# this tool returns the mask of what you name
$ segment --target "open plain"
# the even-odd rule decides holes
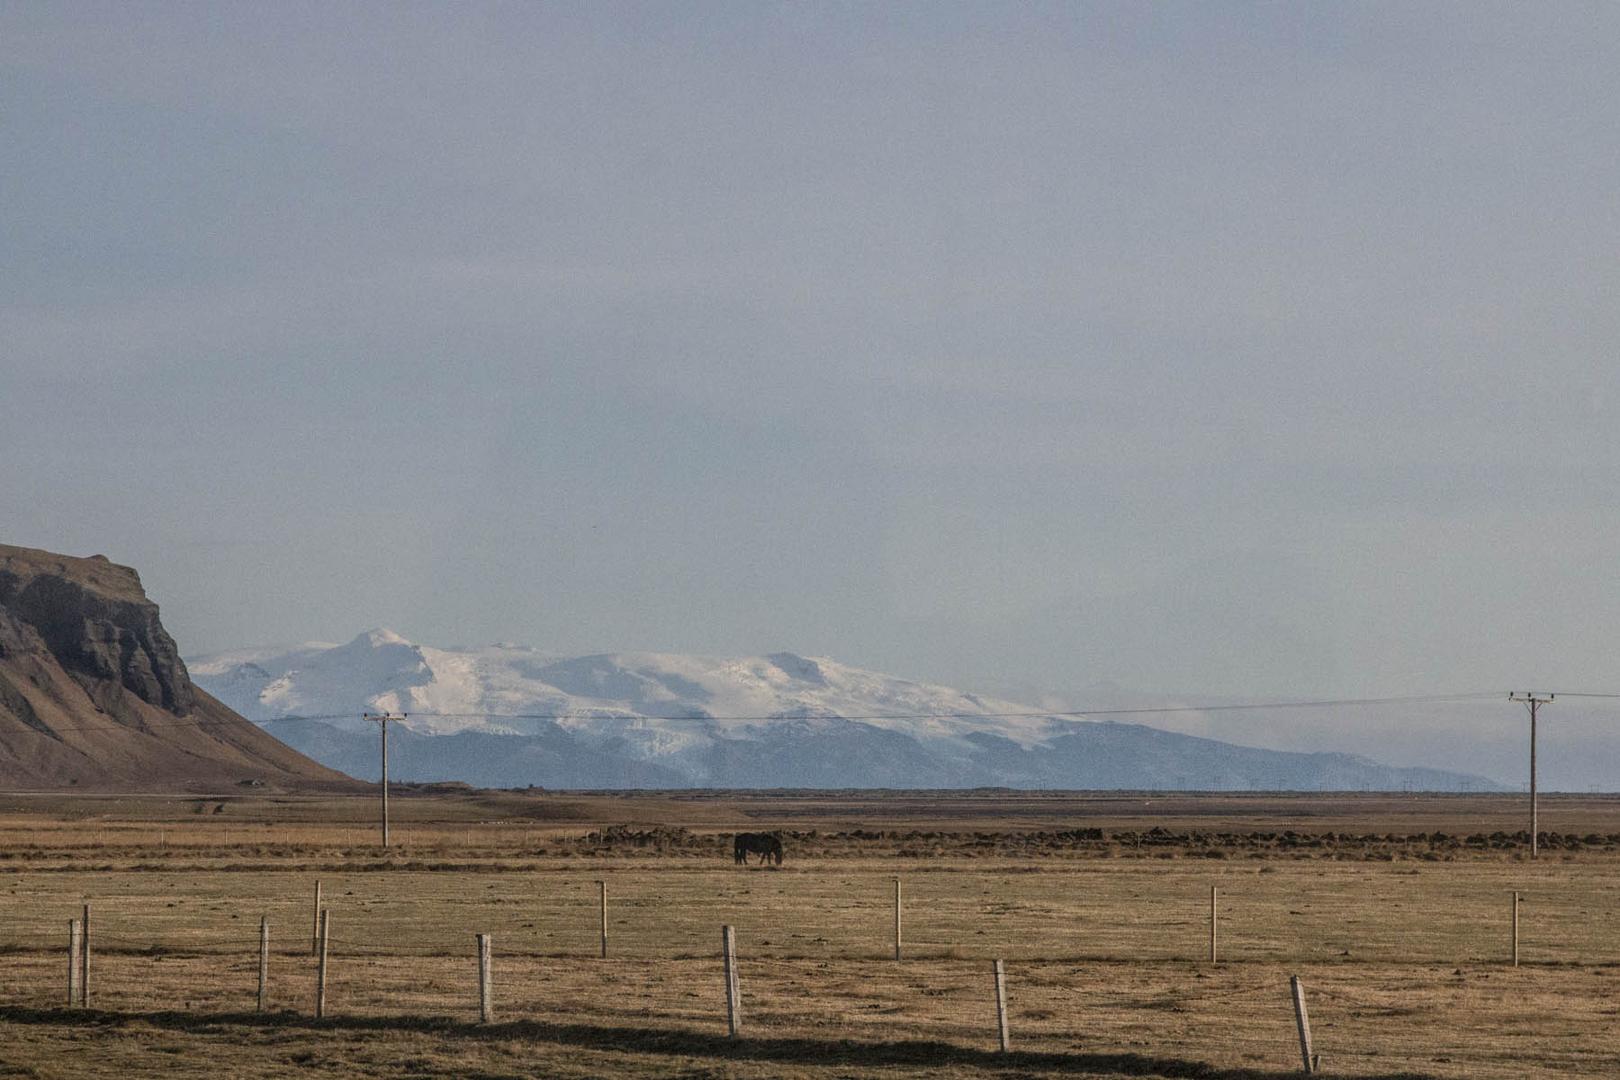
[[[374,797],[0,796],[0,1076],[341,1076],[1135,1076],[1259,1078],[1293,1075],[1302,1067],[1288,976],[1301,976],[1323,1073],[1367,1077],[1612,1076],[1620,1072],[1620,798],[1558,795],[1544,801],[1542,857],[1527,859],[1522,796],[776,792],[604,795],[416,789],[394,798],[392,846],[379,846]],[[67,923],[91,904],[91,982],[87,1008],[67,1006]],[[788,855],[782,867],[734,866],[728,837],[740,831],[782,830]],[[330,919],[325,1016],[315,1019],[314,890],[318,880]],[[742,1029],[728,1037],[720,926],[736,927]],[[475,933],[492,935],[492,1017],[480,1023]],[[991,960],[1005,960],[1010,1052],[999,1053]],[[271,928],[266,1011],[257,1011],[260,918]],[[1210,889],[1218,889],[1218,960],[1210,962]],[[1519,966],[1512,965],[1513,893],[1519,893]],[[895,959],[895,879],[901,881],[901,958]]]

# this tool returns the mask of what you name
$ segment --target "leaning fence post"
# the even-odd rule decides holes
[[[329,910],[323,908],[320,913],[317,951],[318,959],[315,1011],[316,1018],[324,1018],[328,968],[329,924]]]
[[[320,945],[320,926],[322,906],[322,890],[321,881],[316,879],[314,889],[314,903],[312,919],[312,936],[311,940],[312,952],[318,952]]]
[[[259,956],[258,979],[257,1011],[262,1012],[266,1011],[267,1005],[269,950],[269,926],[267,918],[262,916],[261,921],[259,939]]]
[[[723,925],[722,930],[723,964],[726,983],[726,994],[729,1036],[733,1038],[739,1037],[742,1024],[742,1014],[739,982],[736,962],[734,928],[729,925]]]
[[[82,914],[81,935],[79,991],[81,1007],[88,1008],[90,997],[91,905],[87,900],[83,905]]]
[[[1298,976],[1290,976],[1290,984],[1295,1014],[1304,1073],[1309,1075],[1317,1072],[1319,1068],[1319,1058],[1313,1051],[1309,1021],[1302,983]]]
[[[1218,962],[1218,886],[1212,885],[1210,889],[1210,907],[1209,946],[1210,960],[1212,964]]]
[[[601,945],[600,952],[601,957],[605,959],[608,955],[608,921],[606,880],[598,880],[599,892],[600,928]]]
[[[1004,1053],[1009,1050],[1009,1037],[1005,990],[1004,961],[996,958],[993,962],[994,983],[999,1042],[999,1050]]]
[[[82,925],[78,919],[70,919],[69,924],[69,939],[67,985],[67,1001],[70,1008],[77,1004]]]
[[[479,992],[479,1006],[480,1022],[489,1024],[492,1020],[492,1008],[491,936],[481,933],[476,935],[478,954]]]
[[[1511,933],[1511,948],[1512,966],[1518,967],[1520,962],[1519,953],[1519,922],[1521,898],[1519,892],[1515,891],[1512,894]]]
[[[896,876],[894,883],[894,957],[897,962],[902,959],[902,887],[901,880]]]

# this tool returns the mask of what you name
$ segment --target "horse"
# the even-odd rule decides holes
[[[747,865],[749,854],[759,854],[763,863],[774,859],[776,865],[781,866],[783,859],[783,848],[780,838],[776,834],[753,833],[739,833],[734,838],[734,863],[738,865]]]

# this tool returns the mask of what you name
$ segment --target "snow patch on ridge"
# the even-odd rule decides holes
[[[505,643],[478,649],[444,650],[416,644],[395,632],[378,627],[340,645],[303,644],[286,650],[248,649],[197,658],[190,666],[198,682],[249,718],[262,721],[285,716],[352,716],[356,725],[362,712],[393,711],[409,714],[408,726],[428,734],[475,730],[529,734],[553,724],[572,731],[623,738],[648,758],[683,753],[722,737],[804,720],[851,718],[872,726],[930,740],[961,741],[971,732],[989,730],[1020,745],[1032,746],[1053,732],[1050,718],[991,715],[1031,711],[1025,707],[852,667],[828,659],[783,652],[757,657],[716,657],[660,653],[626,653],[563,657]]]

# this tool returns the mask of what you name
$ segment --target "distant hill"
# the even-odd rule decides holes
[[[1432,769],[1392,767],[1341,753],[1289,753],[1248,747],[1131,724],[1103,723],[1042,714],[1031,707],[789,653],[735,659],[649,653],[559,657],[515,645],[449,651],[416,644],[388,630],[373,630],[347,643],[243,650],[197,658],[191,664],[199,684],[310,756],[356,777],[378,776],[377,734],[358,718],[363,711],[402,711],[411,717],[391,742],[391,775],[402,780],[458,780],[481,786],[584,788],[682,787],[913,788],[972,787],[1229,790],[1496,790],[1486,778]]]
[[[175,644],[159,622],[157,606],[146,597],[137,573],[100,557],[78,558],[0,544],[0,787],[15,790],[225,790],[246,785],[280,789],[355,786],[353,781],[287,747],[192,684]]]

